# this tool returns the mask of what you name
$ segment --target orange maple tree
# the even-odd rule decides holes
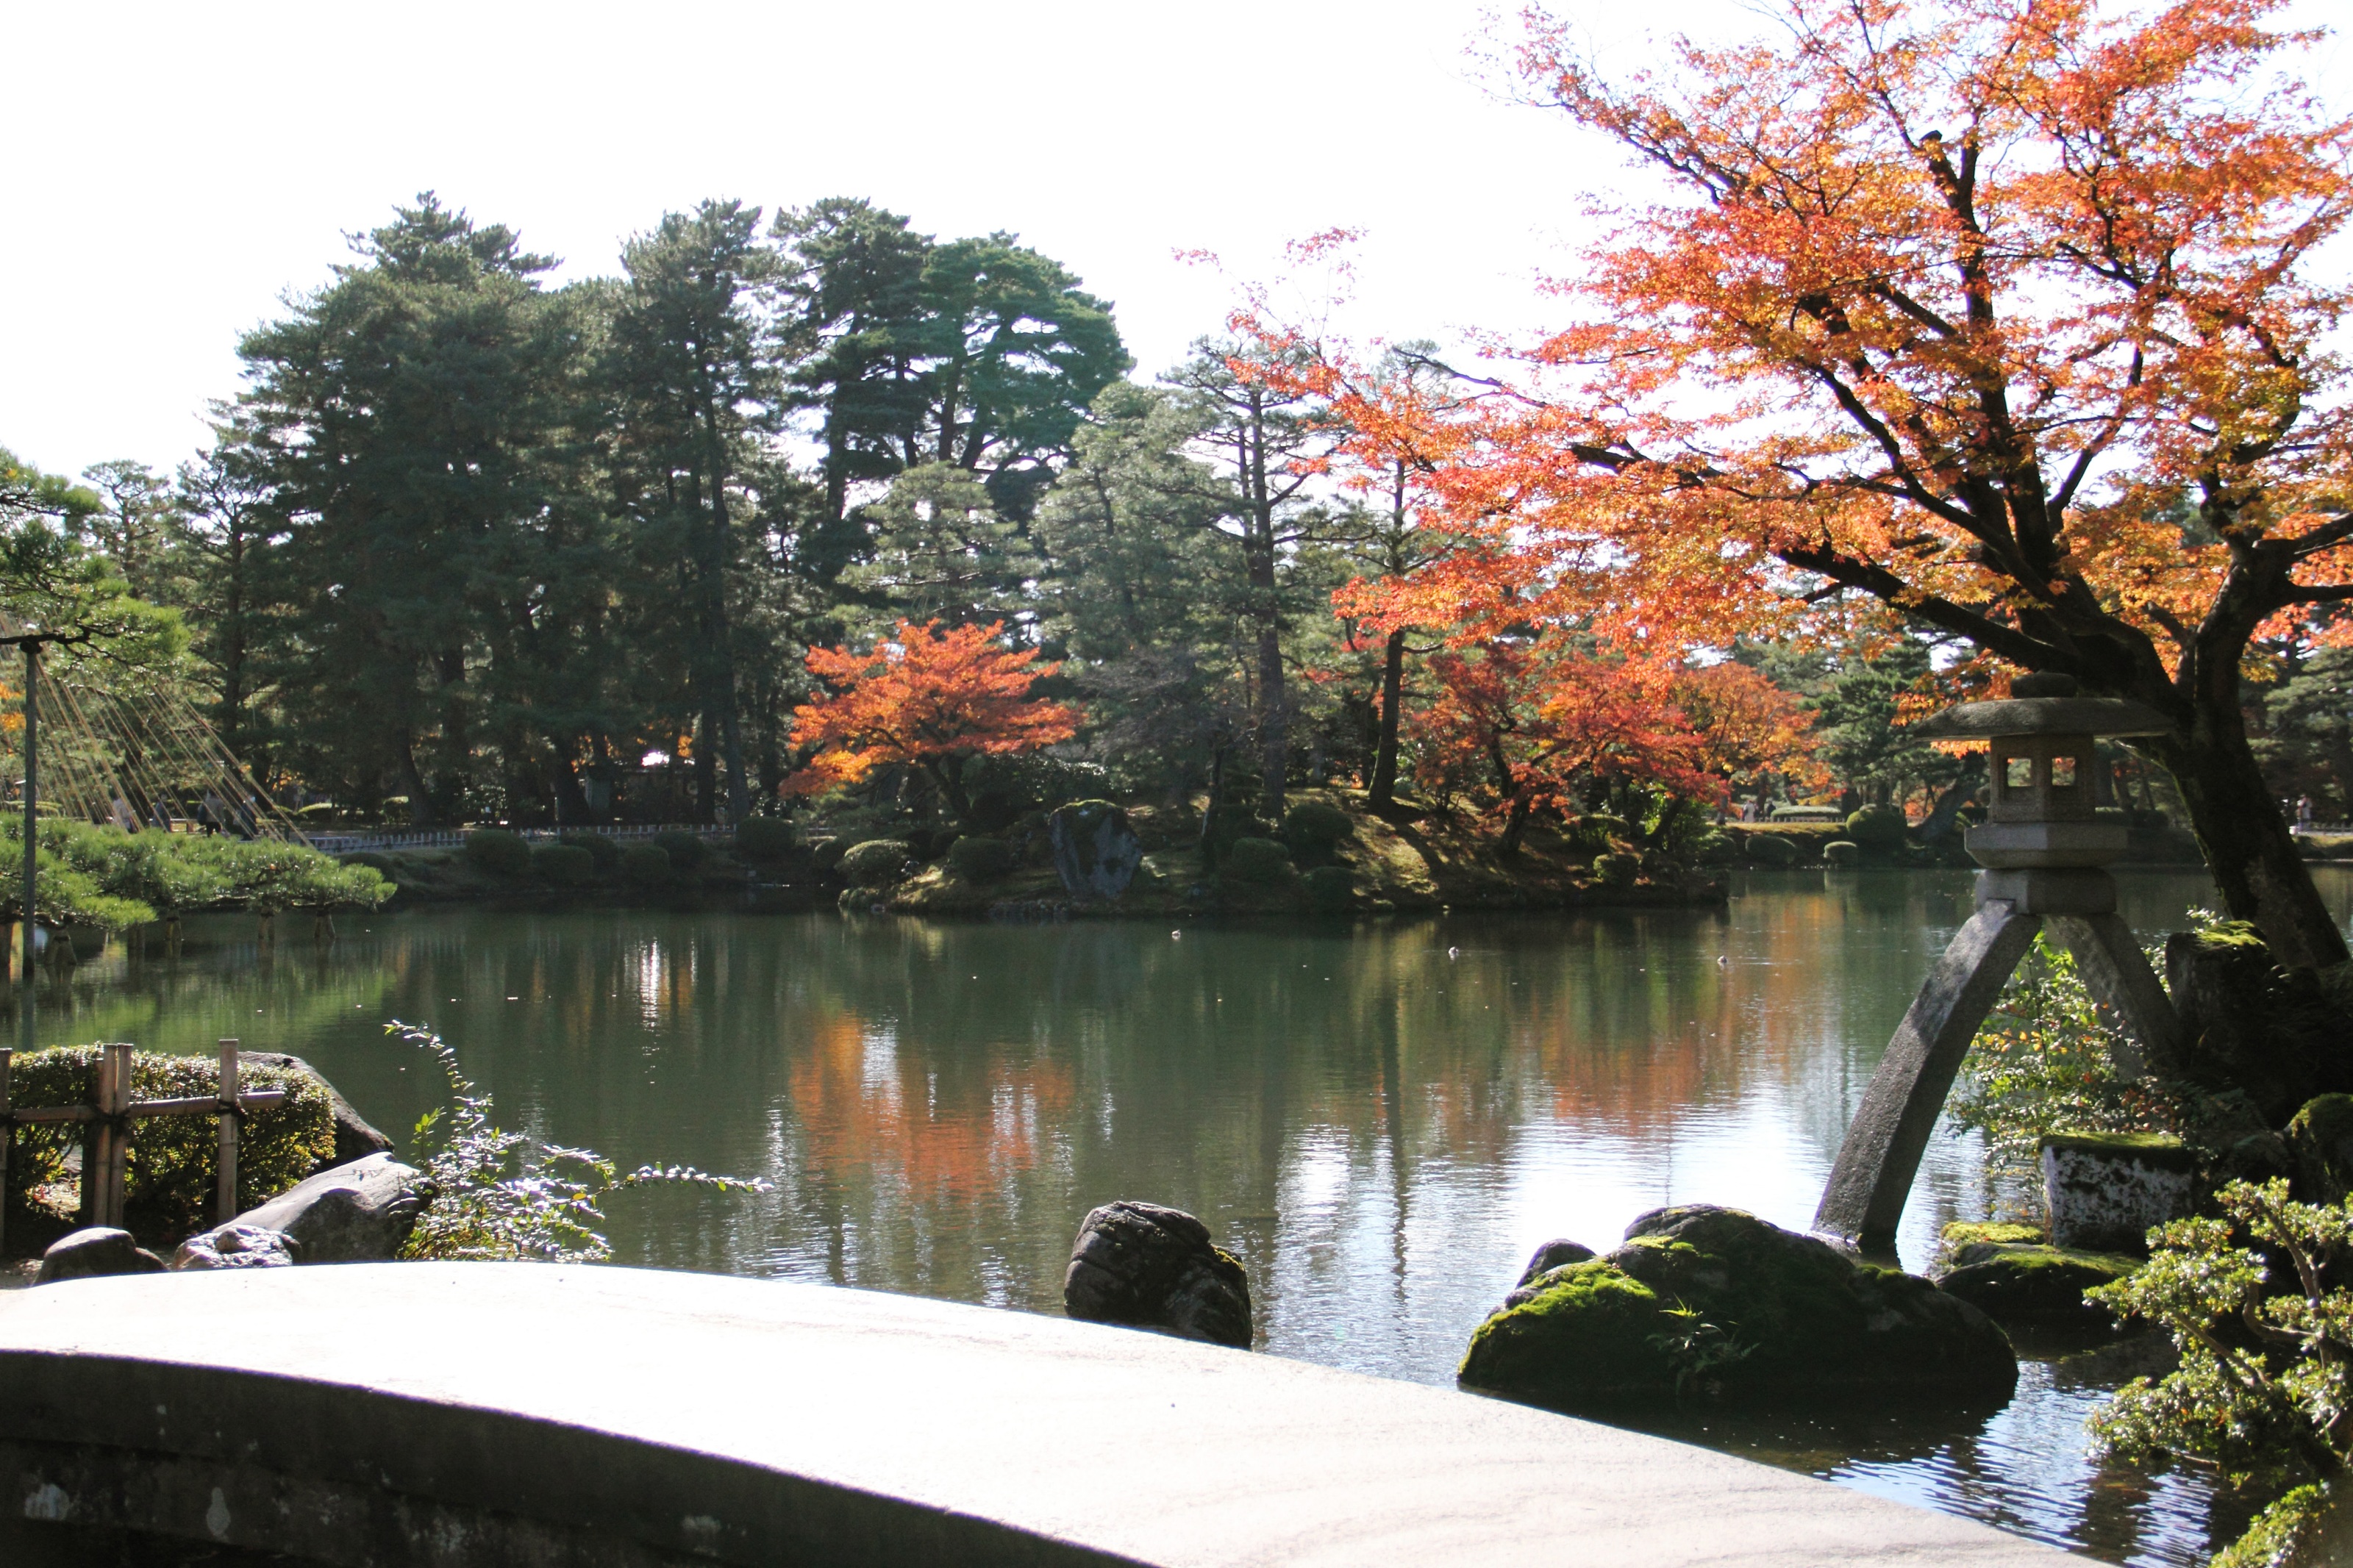
[[[2015,668],[2073,674],[2088,693],[2137,700],[2167,716],[2169,732],[2133,743],[2173,774],[2231,913],[2256,921],[2284,963],[2326,965],[2348,955],[2256,765],[2242,721],[2242,671],[2258,637],[2329,640],[2346,634],[2336,607],[2353,600],[2353,452],[2345,363],[2327,341],[2353,292],[2316,263],[2353,212],[2353,129],[2287,75],[2278,0],[2184,0],[2128,13],[2084,0],[1777,0],[1778,37],[1725,47],[1677,40],[1662,68],[1612,81],[1578,53],[1567,26],[1531,12],[1517,40],[1516,68],[1527,95],[1616,142],[1665,193],[1617,206],[1562,292],[1575,319],[1540,342],[1505,351],[1446,408],[1393,395],[1327,346],[1315,372],[1339,418],[1421,461],[1461,548],[1388,595],[1394,620],[1471,627],[1576,624],[1657,650],[1800,631],[1820,616],[1925,624],[1971,640],[1979,654],[1959,679],[1998,689]]]
[[[1802,794],[1827,784],[1830,773],[1817,759],[1813,719],[1794,696],[1755,668],[1728,660],[1677,671],[1669,689],[1677,710],[1700,739],[1704,767],[1730,790],[1755,789],[1760,800],[1774,778],[1785,779]]]
[[[1709,771],[1706,746],[1672,700],[1678,672],[1648,659],[1599,657],[1546,646],[1496,640],[1473,649],[1437,653],[1429,661],[1438,694],[1412,718],[1419,776],[1424,786],[1442,795],[1468,788],[1487,800],[1504,821],[1499,847],[1507,854],[1517,852],[1530,816],[1540,808],[1573,815],[1591,806],[1590,796],[1618,785],[1656,785],[1683,799],[1720,803],[1724,784]]]
[[[850,785],[889,763],[913,766],[931,780],[959,821],[971,821],[972,806],[965,775],[965,764],[975,756],[1016,754],[1071,739],[1082,716],[1075,708],[1029,696],[1035,682],[1058,669],[1057,664],[1036,665],[1038,649],[1008,649],[1000,640],[1002,622],[937,631],[937,622],[902,622],[870,652],[813,647],[805,657],[808,670],[835,689],[835,695],[795,708],[794,742],[813,750],[807,763],[783,782],[785,793],[808,795]]]

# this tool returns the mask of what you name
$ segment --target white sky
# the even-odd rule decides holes
[[[1157,6],[1018,0],[522,5],[25,3],[9,14],[10,82],[0,101],[8,190],[0,202],[0,297],[8,302],[0,382],[0,445],[54,472],[123,456],[167,468],[205,442],[205,404],[237,390],[235,340],[347,254],[343,240],[426,187],[565,259],[565,277],[613,270],[622,237],[708,195],[736,196],[772,210],[834,194],[868,196],[943,237],[1010,228],[1110,300],[1142,373],[1166,368],[1234,301],[1233,280],[1173,258],[1177,247],[1216,250],[1238,278],[1268,276],[1283,242],[1341,224],[1366,230],[1348,329],[1394,339],[1543,321],[1535,279],[1566,258],[1582,193],[1622,179],[1619,159],[1548,113],[1498,101],[1472,46],[1506,34],[1484,0],[1334,5],[1318,0],[1207,0]],[[1653,11],[1596,0],[1556,0],[1622,66],[1642,58],[1644,27],[1753,31],[1734,0],[1689,0]]]

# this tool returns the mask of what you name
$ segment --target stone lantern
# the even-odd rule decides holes
[[[1895,1032],[1847,1132],[1813,1224],[1816,1230],[1876,1252],[1892,1248],[1896,1225],[1931,1131],[1970,1044],[2010,974],[2045,924],[2066,944],[2096,1001],[2125,1020],[2146,1051],[2162,1059],[2173,1052],[2179,1024],[2168,998],[2116,908],[2115,882],[2104,867],[2126,848],[2126,826],[2099,816],[2106,780],[2096,763],[2096,738],[2166,733],[2172,726],[2154,710],[2131,701],[2080,697],[2070,675],[2031,675],[2017,679],[2010,700],[1957,704],[1916,725],[1912,732],[1934,740],[1984,740],[1990,744],[1991,794],[1987,820],[1967,832],[1966,848],[1979,864],[1974,914],[1949,943]],[[2128,1077],[2140,1076],[2144,1061],[2120,1063]]]

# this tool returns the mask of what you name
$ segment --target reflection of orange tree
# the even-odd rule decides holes
[[[789,1082],[793,1103],[807,1141],[807,1161],[812,1170],[840,1179],[883,1168],[896,1173],[910,1202],[963,1203],[1001,1191],[1008,1178],[1040,1164],[1060,1121],[1076,1098],[1071,1068],[1034,1054],[992,1053],[984,1073],[946,1080],[892,1049],[879,1067],[871,1059],[872,1031],[857,1014],[845,1010],[814,1020],[807,1046],[796,1059]]]

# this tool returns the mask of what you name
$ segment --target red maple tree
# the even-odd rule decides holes
[[[786,794],[816,794],[853,784],[885,764],[912,765],[932,782],[960,822],[972,821],[965,766],[973,757],[1031,752],[1071,738],[1082,717],[1073,707],[1029,696],[1035,682],[1059,669],[1058,664],[1035,665],[1038,649],[1007,649],[1000,640],[1002,622],[938,630],[936,621],[918,625],[902,620],[892,636],[866,653],[812,647],[805,659],[809,671],[835,689],[835,695],[795,708],[794,742],[814,750],[807,764],[783,782]]]

